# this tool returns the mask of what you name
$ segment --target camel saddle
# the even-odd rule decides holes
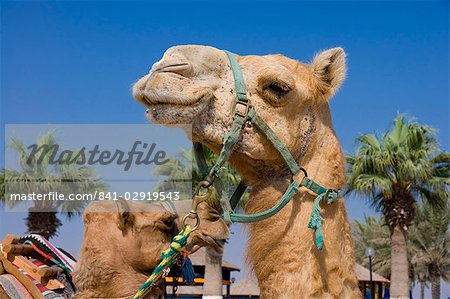
[[[74,287],[71,279],[71,275],[76,261],[71,255],[55,246],[43,237],[36,234],[31,234],[21,237],[8,234],[0,244],[0,285],[9,297],[13,299],[69,299],[73,297],[74,293]]]

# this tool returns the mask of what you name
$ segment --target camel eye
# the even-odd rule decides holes
[[[164,219],[164,217],[156,222],[156,226],[160,231],[164,232],[168,232],[172,231],[175,227],[175,221],[176,217],[171,215],[172,216],[166,217]]]
[[[291,88],[291,87],[283,82],[270,82],[269,84],[263,85],[263,87],[261,91],[260,92],[263,97],[271,104],[275,106],[279,106],[284,104],[285,102],[286,104],[287,97],[290,93],[292,89]]]
[[[220,219],[220,214],[214,209],[210,209],[212,210],[208,211],[208,218],[206,218],[210,221],[216,221]]]
[[[291,90],[289,86],[283,84],[277,83],[271,83],[264,88],[264,90],[271,93],[277,97],[277,98],[281,98],[287,95],[290,91]]]

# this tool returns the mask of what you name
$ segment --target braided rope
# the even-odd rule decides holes
[[[154,270],[150,276],[133,297],[133,299],[142,299],[144,295],[154,287],[159,279],[165,276],[167,270],[174,265],[182,253],[183,248],[187,245],[187,240],[192,232],[192,228],[188,225],[186,225],[183,231],[182,231],[172,239],[172,241],[168,249],[164,250],[161,255],[163,259],[159,264]]]

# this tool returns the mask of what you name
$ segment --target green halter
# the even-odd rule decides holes
[[[308,227],[315,231],[316,245],[319,250],[323,248],[323,240],[322,225],[323,219],[320,214],[320,204],[323,200],[326,204],[330,204],[338,200],[339,196],[339,191],[325,188],[308,177],[306,170],[299,166],[285,145],[278,137],[275,133],[258,115],[249,102],[246,91],[244,78],[236,58],[230,52],[225,51],[230,62],[235,83],[236,95],[234,107],[234,114],[231,129],[224,138],[223,145],[218,159],[209,172],[207,170],[207,165],[202,145],[198,143],[194,144],[194,149],[197,161],[200,171],[207,181],[213,183],[220,194],[220,201],[223,211],[222,218],[226,221],[230,223],[236,222],[245,223],[255,222],[267,219],[280,211],[294,196],[298,191],[301,185],[317,194],[308,225]],[[283,158],[291,173],[293,178],[302,171],[304,175],[303,180],[299,183],[291,178],[288,188],[276,205],[265,211],[254,214],[239,214],[234,211],[242,195],[246,191],[246,186],[241,181],[230,199],[224,190],[223,184],[218,177],[218,172],[223,165],[229,158],[241,135],[244,125],[248,122],[252,123],[270,142]]]

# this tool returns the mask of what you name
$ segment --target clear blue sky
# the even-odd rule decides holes
[[[148,71],[152,63],[160,58],[166,47],[179,44],[206,44],[243,54],[281,53],[303,61],[309,61],[315,52],[329,47],[343,46],[348,54],[348,78],[340,92],[331,100],[335,128],[346,152],[353,152],[355,137],[362,133],[386,130],[397,113],[407,113],[439,130],[439,139],[444,149],[449,150],[449,1],[409,2],[405,1],[357,2],[249,2],[245,3],[199,2],[109,2],[103,1],[69,2],[1,2],[1,125],[9,123],[139,123],[145,123],[143,108],[132,100],[130,87],[137,78]],[[65,228],[59,241],[76,251],[81,239],[80,221],[76,220]],[[1,213],[2,236],[6,231],[23,230],[21,216]],[[351,219],[360,218],[365,213],[373,213],[364,201],[350,198],[347,203]],[[242,247],[237,246],[228,259],[240,264]],[[0,164],[4,165],[3,152]],[[4,145],[3,131],[1,141]]]

